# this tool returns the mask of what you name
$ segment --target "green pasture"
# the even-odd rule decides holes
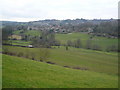
[[[26,35],[35,36],[39,36],[40,35],[40,31],[38,30],[25,30],[24,34]],[[20,35],[22,31],[23,33],[23,30],[22,30],[17,30],[13,32],[13,34]]]
[[[40,36],[40,34],[41,34],[39,30],[27,30],[25,33],[25,35],[36,36]]]
[[[84,71],[67,68],[62,67],[57,65],[53,65],[42,62],[34,61],[29,59],[13,56],[3,55],[3,61],[2,59],[3,65],[2,69],[3,71],[3,77],[2,75],[3,80],[2,84],[3,88],[117,88],[118,86],[118,77],[115,75],[109,75],[104,73],[100,73],[91,71]],[[65,57],[63,56],[61,55],[61,57]]]
[[[17,30],[13,31],[13,34],[18,35],[20,35],[21,32],[23,32],[23,30]]]
[[[40,60],[40,56],[43,57],[48,56],[46,60],[43,59],[43,61],[50,61],[55,63],[61,66],[68,66],[72,68],[75,67],[87,68],[89,71],[93,71],[103,73],[115,75],[119,74],[118,73],[118,54],[113,52],[109,52],[109,53],[101,51],[89,50],[84,49],[76,48],[69,47],[67,51],[64,46],[62,46],[58,48],[59,47],[54,47],[50,49],[40,48],[25,48],[21,47],[7,46],[3,46],[9,49],[8,50],[8,51],[13,53],[18,54],[21,52],[23,53],[23,57],[24,56],[30,52],[29,57],[27,58],[32,58],[32,54],[33,56],[34,54],[35,60]],[[49,53],[46,53],[47,51]],[[45,50],[46,52],[44,52]]]
[[[12,40],[11,43],[12,41],[12,45],[16,45],[27,46],[31,44],[31,41],[27,41],[26,43],[26,41],[18,40]]]
[[[91,44],[94,45],[99,45],[102,49],[103,50],[107,49],[105,48],[112,45],[114,45],[118,46],[118,39],[109,38],[105,37],[100,37],[96,36],[91,39],[89,38],[92,36],[86,33],[78,33],[80,32],[77,33],[63,34],[56,34],[56,39],[60,41],[61,41],[62,44],[67,44],[65,43],[69,40],[73,41],[79,39],[81,40],[81,43],[84,48],[85,48],[87,40],[90,39],[91,40]]]

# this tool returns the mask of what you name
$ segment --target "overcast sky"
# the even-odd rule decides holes
[[[120,0],[0,0],[0,12],[1,12],[0,16],[0,20],[23,21],[31,21],[47,19],[74,19],[78,18],[93,19],[103,19],[118,18],[118,1]]]

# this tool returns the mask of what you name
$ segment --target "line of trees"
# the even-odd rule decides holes
[[[60,41],[57,41],[55,38],[55,33],[51,31],[47,32],[49,31],[44,31],[40,33],[42,34],[38,37],[36,37],[34,38],[32,43],[34,47],[38,47],[51,48],[51,46],[60,46]]]
[[[12,36],[13,27],[8,25],[8,26],[3,27],[2,30],[2,44],[10,44],[9,37],[11,34]]]
[[[96,44],[93,44],[91,40],[92,39],[89,39],[87,40],[85,45],[82,45],[82,43],[80,39],[78,39],[73,41],[69,40],[68,40],[66,45],[64,46],[66,46],[66,50],[68,50],[68,47],[81,48],[89,49],[94,50],[102,51],[103,49],[100,45]],[[110,52],[111,51],[116,52],[120,51],[119,50],[118,46],[113,44],[114,45],[110,45],[106,47],[105,51]]]
[[[67,46],[69,46],[77,48],[82,48],[82,44],[80,39],[78,39],[73,41],[69,40],[67,42]]]
[[[101,22],[100,24],[96,25],[94,25],[93,32],[94,34],[95,32],[95,35],[108,37],[115,36],[113,37],[118,37],[119,32],[118,34],[119,30],[118,29],[118,21],[110,21],[108,22]]]

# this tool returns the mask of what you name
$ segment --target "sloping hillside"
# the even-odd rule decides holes
[[[118,75],[118,55],[117,53],[97,51],[92,50],[88,50],[79,48],[75,48],[69,47],[68,50],[64,49],[66,48],[62,46],[58,48],[59,47],[54,47],[49,49],[43,48],[28,48],[24,47],[8,46],[4,46],[2,47],[7,48],[3,50],[5,51],[6,50],[10,55],[14,55],[19,56],[26,57],[30,59],[34,58],[34,60],[38,60],[39,61],[41,60],[45,62],[52,62],[58,65],[63,66],[67,66],[73,68],[82,68],[86,69],[90,71],[93,71],[103,73],[114,75]]]
[[[20,88],[18,87],[25,88],[87,88],[87,87],[91,88],[95,88],[106,87],[113,88],[118,87],[118,80],[116,75],[109,75],[95,72],[89,71],[85,71],[77,70],[66,68],[59,66],[55,65],[51,65],[46,63],[34,61],[27,59],[13,56],[3,55],[3,88]]]

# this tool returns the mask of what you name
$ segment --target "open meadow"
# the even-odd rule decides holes
[[[4,55],[3,56],[3,88],[117,88],[118,86],[118,77],[115,75],[109,75],[104,73],[100,73],[91,71],[78,70],[67,68],[62,67],[57,65],[53,65],[42,62],[35,61],[28,59],[14,56]]]
[[[109,53],[107,52],[91,50],[81,49],[69,47],[67,51],[64,46],[62,46],[58,48],[59,47],[54,47],[50,49],[42,48],[28,48],[22,47],[8,46],[4,46],[5,50],[11,55],[21,56],[40,61],[41,60],[46,62],[48,61],[52,62],[61,66],[65,66],[68,67],[66,66],[73,68],[78,68],[76,67],[86,69],[90,71],[92,71],[104,73],[108,74],[117,75],[118,73],[118,54],[114,52],[109,52]],[[47,58],[44,58],[45,57]]]
[[[81,40],[81,44],[83,48],[85,48],[87,40],[89,40],[90,39],[92,45],[99,45],[102,50],[105,51],[105,49],[109,46],[114,45],[118,46],[118,39],[117,38],[113,38],[101,37],[96,36],[92,37],[93,36],[92,35],[85,33],[81,33],[77,32],[79,33],[75,33],[61,34],[56,34],[56,39],[62,42],[60,43],[62,44],[66,44],[68,40],[74,41],[75,40],[80,39]],[[92,39],[89,38],[91,37],[93,38]]]

